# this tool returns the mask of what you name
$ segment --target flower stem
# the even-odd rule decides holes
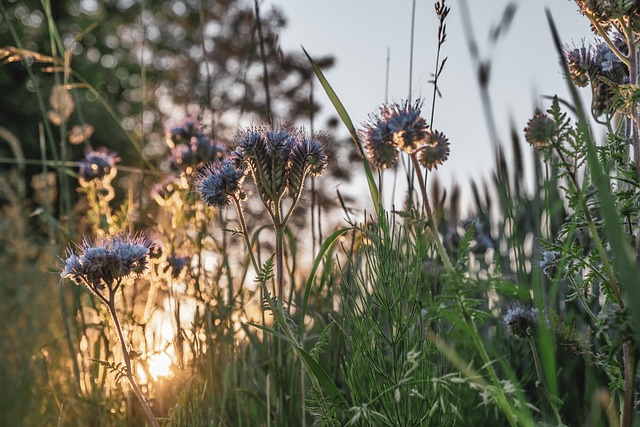
[[[159,427],[159,424],[137,384],[134,379],[131,366],[131,360],[122,331],[115,307],[115,293],[112,293],[107,304],[117,332],[122,349],[126,372],[126,376],[133,390],[141,404],[146,415],[153,427]]]
[[[558,427],[564,425],[561,419],[557,406],[557,398],[551,394],[547,387],[539,357],[538,353],[536,349],[535,344],[531,335],[527,335],[527,341],[529,342],[531,349],[539,384],[541,385],[544,393],[554,413]]]
[[[483,343],[478,332],[473,319],[466,309],[462,301],[459,301],[461,311],[469,333],[475,346],[480,354],[484,366],[488,370],[489,376],[497,395],[495,396],[498,404],[507,417],[507,420],[511,426],[517,426],[517,417],[511,406],[508,402],[504,393],[503,387],[497,375]]]
[[[429,225],[431,229],[438,253],[448,273],[452,273],[454,269],[443,245],[438,232],[437,226],[429,201],[426,189],[425,180],[422,173],[421,167],[418,161],[415,153],[410,155],[416,173],[423,199],[424,204],[424,208],[426,212]]]
[[[567,168],[567,171],[572,183],[576,190],[581,210],[582,210],[597,251],[600,257],[602,264],[607,276],[607,280],[620,308],[624,309],[625,305],[618,286],[617,280],[598,234],[597,229],[589,211],[586,201],[582,193],[581,187],[574,172]],[[556,151],[564,165],[568,165],[566,158],[560,149],[556,149]]]

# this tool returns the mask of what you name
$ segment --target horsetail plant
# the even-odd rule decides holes
[[[114,368],[119,377],[125,376],[141,404],[148,419],[152,426],[159,427],[159,424],[134,378],[131,360],[135,352],[129,349],[122,331],[115,304],[116,295],[128,278],[141,276],[147,271],[149,260],[149,254],[153,246],[152,242],[147,238],[141,235],[133,237],[126,234],[120,234],[113,237],[103,237],[92,241],[86,238],[76,249],[68,248],[60,275],[61,279],[69,277],[75,284],[84,286],[95,296],[107,306],[115,327],[123,353],[124,369],[120,368],[118,363]]]

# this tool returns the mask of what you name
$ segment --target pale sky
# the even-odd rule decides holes
[[[288,18],[288,28],[282,33],[280,41],[285,50],[299,49],[303,45],[311,56],[334,55],[337,61],[333,69],[325,75],[345,106],[357,127],[385,101],[386,51],[390,49],[389,102],[407,99],[409,84],[409,60],[412,0],[266,0],[262,7],[279,6]],[[549,102],[540,99],[541,95],[557,95],[567,98],[566,83],[561,73],[545,15],[545,7],[550,9],[565,44],[594,40],[587,19],[580,15],[574,0],[523,0],[515,2],[518,7],[509,32],[493,47],[489,42],[489,32],[500,20],[508,0],[467,0],[471,12],[473,29],[483,58],[492,60],[490,88],[499,135],[505,145],[510,145],[509,124],[511,119],[521,131],[531,116],[535,102],[547,109]],[[439,84],[443,97],[437,101],[433,127],[449,136],[451,147],[450,159],[437,171],[440,181],[448,188],[454,180],[462,184],[464,194],[468,192],[469,179],[487,177],[493,166],[493,152],[481,104],[477,83],[465,37],[460,9],[463,3],[459,0],[447,0],[451,12],[447,20],[447,38],[442,54],[449,57]],[[429,116],[433,87],[428,83],[435,68],[437,24],[433,1],[417,0],[416,10],[412,98],[425,98],[424,116]],[[325,104],[325,112],[333,108],[318,84],[315,98]],[[316,128],[325,121],[318,119]]]

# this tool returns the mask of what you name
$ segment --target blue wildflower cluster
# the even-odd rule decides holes
[[[245,197],[242,191],[242,185],[246,173],[246,169],[229,158],[218,162],[212,163],[205,167],[203,171],[199,173],[197,180],[197,187],[202,196],[203,201],[211,207],[222,208],[227,206],[235,199],[241,200]]]
[[[421,102],[410,103],[406,102],[380,106],[378,113],[370,115],[370,122],[365,125],[361,132],[368,154],[369,160],[378,167],[383,169],[393,167],[397,162],[400,150],[412,155],[420,152],[419,160],[422,165],[428,169],[435,168],[448,158],[449,150],[448,140],[442,133],[431,131],[426,121],[421,115]]]
[[[114,152],[103,147],[96,149],[87,149],[85,152],[85,158],[80,161],[79,177],[82,181],[87,182],[104,179],[111,180],[117,172],[115,168],[117,162],[121,160],[119,156]]]
[[[105,298],[101,291],[107,288],[110,293],[114,293],[123,278],[142,275],[147,270],[149,259],[149,254],[153,245],[149,239],[141,235],[133,237],[126,234],[120,234],[113,237],[98,238],[94,242],[86,238],[75,250],[68,247],[66,257],[63,261],[63,268],[60,274],[61,278],[70,277],[77,285],[84,285],[101,299]]]
[[[517,338],[523,339],[529,337],[536,325],[538,317],[538,310],[534,308],[518,303],[507,309],[503,319],[511,335]]]
[[[195,168],[212,161],[219,160],[223,157],[225,150],[225,146],[213,140],[210,135],[206,134],[195,118],[189,117],[184,120],[180,125],[172,128],[168,133],[167,142],[171,150],[169,158],[170,167],[175,170],[184,170],[190,167]]]
[[[278,203],[286,192],[296,201],[300,195],[306,175],[319,176],[327,169],[327,156],[321,143],[315,138],[308,138],[303,130],[284,125],[276,128],[260,127],[250,128],[239,137],[239,143],[237,149],[233,152],[233,157],[239,166],[247,167],[252,174],[259,193],[265,204]]]

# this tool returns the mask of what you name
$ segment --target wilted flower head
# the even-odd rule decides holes
[[[543,271],[546,276],[551,279],[554,279],[558,269],[558,264],[561,257],[561,253],[557,251],[544,251],[542,254],[543,258],[539,264]]]
[[[210,164],[199,174],[197,181],[197,186],[198,190],[201,194],[203,200],[207,205],[218,208],[222,208],[227,206],[236,198],[243,198],[242,187],[245,175],[245,167],[238,167],[232,159],[226,159],[222,161]]]
[[[85,158],[80,163],[80,167],[79,174],[81,179],[87,182],[96,179],[101,179],[106,177],[113,178],[116,172],[115,164],[120,161],[120,157],[114,152],[104,147],[102,147],[96,150],[90,149],[85,150]]]
[[[538,310],[535,308],[523,305],[523,304],[518,303],[507,309],[503,319],[511,335],[517,338],[526,338],[530,336],[532,331],[536,325],[538,317]]]
[[[86,238],[75,250],[68,247],[66,257],[63,261],[63,268],[60,274],[61,278],[69,277],[78,285],[82,284],[101,297],[100,291],[104,290],[106,285],[110,292],[116,288],[122,278],[141,275],[147,270],[149,253],[153,245],[149,239],[141,235],[133,237],[125,234],[120,234],[113,237],[104,237],[92,241]]]
[[[528,122],[526,127],[524,128],[525,138],[533,147],[535,149],[540,149],[549,146],[558,133],[558,127],[555,121],[546,114],[544,113],[536,113]]]
[[[251,172],[261,197],[266,203],[278,201],[287,192],[292,198],[297,198],[302,188],[305,176],[309,174],[317,176],[323,173],[327,166],[327,158],[324,148],[317,138],[308,138],[303,130],[286,125],[281,125],[275,128],[270,128],[265,126],[249,128],[239,136],[237,150],[232,154],[236,164],[246,165]]]
[[[426,140],[426,144],[420,149],[419,161],[423,166],[429,170],[436,169],[438,166],[443,164],[448,158],[450,150],[448,139],[444,134],[438,131],[428,131],[428,136]]]

